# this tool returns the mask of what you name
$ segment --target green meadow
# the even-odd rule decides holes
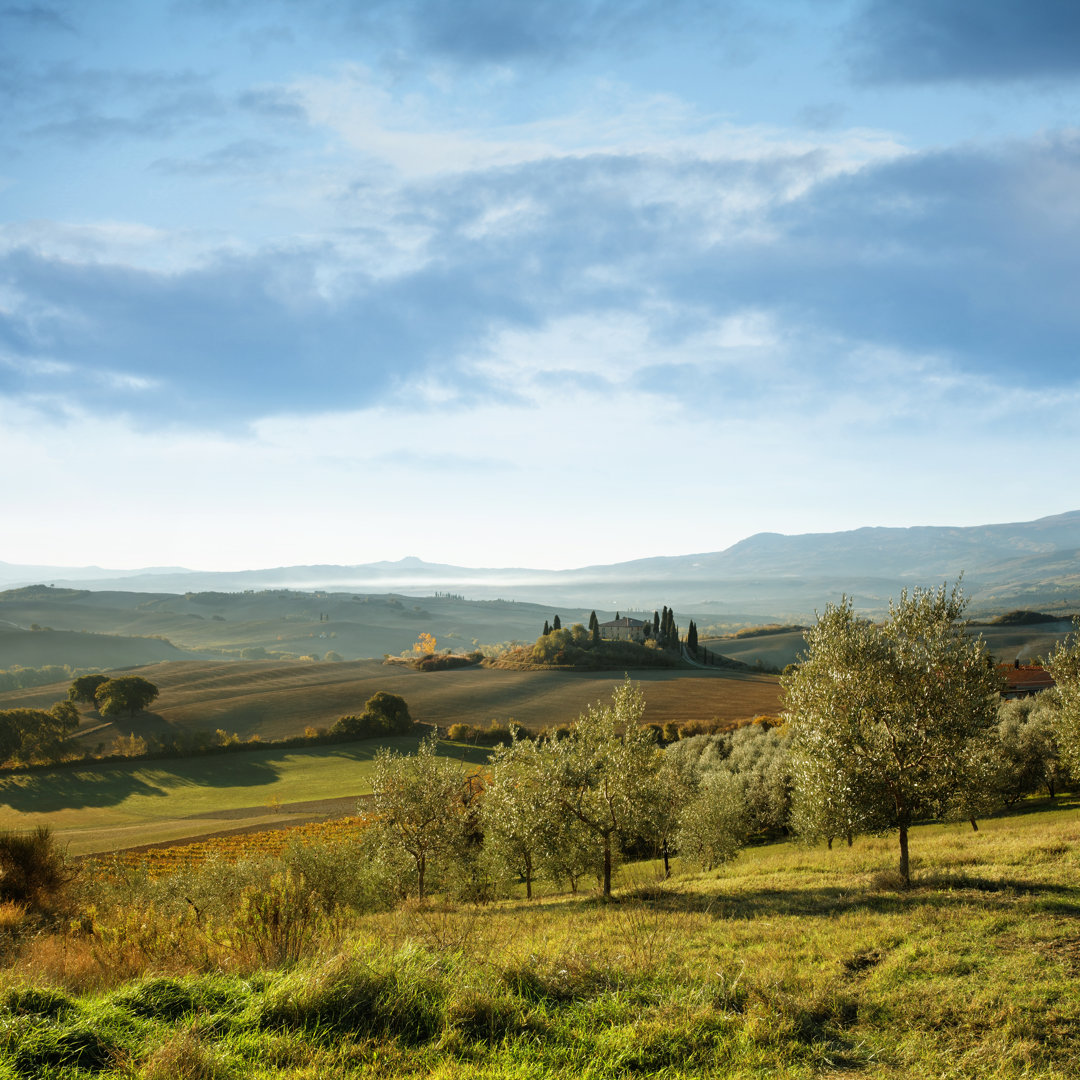
[[[418,738],[406,737],[300,750],[256,750],[189,758],[59,768],[0,775],[0,829],[27,829],[46,824],[73,855],[100,852],[254,826],[281,826],[333,812],[351,813],[355,798],[369,793],[373,759],[380,746],[389,746],[403,753],[415,752]],[[446,755],[470,764],[482,762],[487,752],[443,743]]]
[[[272,926],[242,904],[231,918],[164,917],[169,888],[118,894],[84,882],[85,897],[100,896],[89,921],[21,937],[11,929],[0,993],[0,1076],[119,1079],[388,1077],[500,1078],[859,1078],[863,1080],[1069,1080],[1080,1073],[1080,802],[1058,798],[971,826],[931,824],[913,829],[914,887],[896,889],[894,837],[870,838],[829,850],[782,843],[746,849],[720,873],[679,873],[663,882],[654,863],[626,864],[613,900],[551,891],[530,903],[516,897],[482,905],[435,900],[375,911],[305,908],[295,890]],[[294,920],[289,960],[267,959],[268,932],[280,933]],[[269,881],[270,864],[238,865],[221,887],[238,878]]]

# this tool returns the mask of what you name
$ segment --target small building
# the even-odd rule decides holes
[[[1046,669],[1037,664],[1022,666],[1018,660],[1012,665],[999,665],[1000,669],[1005,678],[1005,686],[1000,695],[1006,699],[1014,699],[1032,696],[1055,685],[1054,679]]]
[[[599,633],[602,640],[628,640],[643,643],[653,623],[624,616],[607,622],[599,623]]]

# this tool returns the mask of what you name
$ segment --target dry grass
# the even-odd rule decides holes
[[[1080,1001],[1074,992],[1080,957],[1080,813],[1076,799],[985,822],[977,835],[964,825],[929,825],[912,831],[915,884],[911,890],[892,889],[885,875],[896,859],[895,837],[869,838],[829,851],[781,843],[747,850],[721,874],[683,874],[663,883],[654,864],[626,865],[614,902],[556,894],[477,907],[435,900],[379,914],[350,915],[309,943],[299,966],[261,971],[255,953],[236,952],[230,927],[167,922],[145,909],[103,915],[94,934],[59,932],[29,940],[3,980],[10,986],[51,985],[78,996],[79,1027],[116,1046],[118,1066],[102,1075],[131,1077],[304,1076],[670,1077],[938,1077],[1001,1080],[1066,1080],[1080,1070]],[[34,1020],[35,1030],[69,1038],[75,1020]],[[116,1026],[120,1009],[137,1009],[145,1027]],[[196,943],[216,937],[219,953],[206,956]],[[105,926],[123,931],[109,954]]]

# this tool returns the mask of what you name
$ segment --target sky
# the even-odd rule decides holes
[[[15,563],[225,569],[420,558],[459,565],[561,568],[722,549],[755,532],[826,532],[872,525],[963,525],[1026,520],[1080,508],[1080,6],[1069,0],[207,0],[0,0],[0,561]]]

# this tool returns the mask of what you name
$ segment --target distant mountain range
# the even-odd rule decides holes
[[[201,572],[172,567],[131,571],[0,564],[0,589],[30,584],[161,593],[282,589],[418,594],[449,590],[475,600],[498,598],[593,607],[650,610],[666,604],[685,610],[720,613],[735,610],[779,617],[806,616],[846,592],[860,610],[879,611],[905,586],[951,583],[962,573],[971,614],[1022,607],[1058,612],[1080,610],[1080,510],[1026,522],[964,527],[863,528],[846,532],[792,535],[760,532],[720,552],[658,557],[564,571],[469,568],[430,563],[414,558],[352,566],[316,565],[230,572]]]

